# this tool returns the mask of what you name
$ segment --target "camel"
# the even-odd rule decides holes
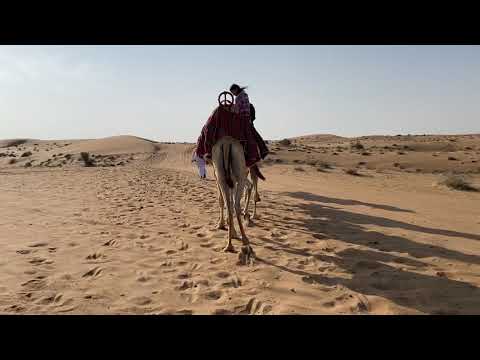
[[[241,217],[241,211],[240,204],[247,181],[248,170],[246,166],[244,151],[241,143],[237,140],[229,136],[225,136],[217,141],[212,150],[212,157],[211,161],[214,169],[214,173],[217,183],[219,204],[220,208],[220,217],[218,225],[218,229],[225,229],[224,210],[224,205],[226,205],[228,218],[228,237],[227,244],[224,249],[225,252],[235,252],[232,242],[232,238],[237,237],[234,226],[233,214],[235,214],[239,227],[243,244],[242,250],[239,256],[240,264],[246,264],[252,260],[255,255],[245,232]]]

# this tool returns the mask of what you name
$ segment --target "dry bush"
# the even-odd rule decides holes
[[[280,141],[279,140],[279,144],[285,146],[289,146],[291,145],[291,141],[288,139],[284,139]]]
[[[23,157],[28,157],[32,155],[32,152],[28,151],[26,152],[25,152],[20,156]]]
[[[317,163],[318,166],[323,169],[332,169],[333,167],[329,164],[325,162],[324,162]]]
[[[81,152],[80,157],[81,155],[80,161],[81,159],[84,163],[85,168],[86,167],[90,167],[94,166],[93,160],[90,158],[90,154],[87,152]]]
[[[351,145],[351,148],[354,149],[359,150],[363,150],[365,148],[364,145],[359,142],[355,142],[357,143]]]
[[[449,155],[448,160],[453,161],[458,161],[458,159],[454,157],[450,156]]]
[[[16,163],[18,161],[14,158],[13,158],[9,160],[8,164],[10,164],[11,165]]]
[[[455,190],[466,191],[478,191],[478,189],[473,186],[464,178],[460,176],[456,175],[449,175],[442,183],[448,187]]]
[[[23,144],[27,142],[27,140],[23,139],[17,139],[9,142],[4,146],[2,147],[16,147]]]
[[[361,176],[361,174],[355,169],[349,168],[351,169],[348,169],[344,170],[345,173],[349,175],[356,176]]]
[[[302,167],[295,167],[294,170],[296,171],[303,172],[306,170]]]

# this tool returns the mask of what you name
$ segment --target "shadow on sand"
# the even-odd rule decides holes
[[[262,241],[270,243],[273,249],[283,251],[296,256],[313,257],[319,261],[325,262],[340,267],[352,275],[351,279],[338,278],[277,265],[263,259],[259,261],[294,274],[300,275],[305,282],[327,285],[342,285],[356,292],[383,297],[399,305],[414,309],[424,313],[441,314],[469,314],[480,313],[480,289],[470,283],[449,279],[444,273],[432,274],[419,274],[426,266],[433,267],[421,261],[391,254],[389,252],[405,253],[417,259],[433,257],[473,264],[480,264],[480,256],[467,254],[433,245],[419,243],[404,237],[387,235],[377,231],[367,231],[362,225],[375,225],[402,229],[434,235],[452,236],[475,240],[480,240],[480,236],[448,230],[428,228],[386,218],[354,213],[325,205],[324,202],[345,205],[362,205],[394,211],[408,211],[387,206],[363,203],[353,200],[334,199],[302,192],[280,194],[295,199],[301,199],[301,203],[271,201],[277,205],[290,208],[293,212],[305,215],[303,219],[281,218],[272,213],[273,221],[261,219],[272,228],[290,230],[298,230],[308,233],[317,239],[329,238],[356,245],[362,245],[379,251],[360,249],[348,249],[338,252],[334,256],[312,253],[308,248],[298,249],[278,241],[263,237]],[[391,262],[406,265],[401,269],[386,264]]]

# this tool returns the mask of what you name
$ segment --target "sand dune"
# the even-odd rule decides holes
[[[247,231],[257,256],[254,266],[238,266],[236,254],[221,253],[227,234],[216,229],[218,215],[216,186],[209,167],[209,181],[198,180],[190,161],[193,144],[164,144],[129,136],[92,140],[45,141],[33,140],[0,149],[0,254],[0,313],[29,314],[480,314],[480,192],[454,191],[438,182],[454,171],[465,177],[473,186],[480,187],[480,136],[421,136],[344,138],[316,135],[291,139],[291,146],[270,142],[273,153],[262,167],[268,181],[259,183],[262,199],[258,211],[260,217]],[[85,167],[78,154],[87,151],[94,159],[92,167]],[[348,175],[344,170],[355,168],[361,176]],[[233,244],[239,250],[240,240]]]

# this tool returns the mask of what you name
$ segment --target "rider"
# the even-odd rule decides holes
[[[241,87],[237,84],[233,84],[230,88],[231,93],[235,96],[235,103],[233,107],[233,111],[238,114],[239,114],[242,119],[247,121],[252,124],[252,129],[254,133],[258,148],[259,148],[261,158],[264,159],[268,155],[269,151],[264,141],[260,135],[253,126],[253,121],[251,121],[250,110],[250,104],[248,95],[245,91],[246,87]]]

